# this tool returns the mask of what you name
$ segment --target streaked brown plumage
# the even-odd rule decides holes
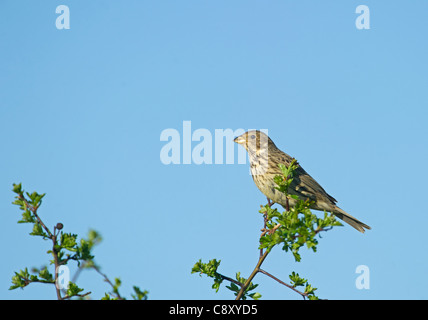
[[[282,163],[288,167],[293,159],[292,157],[278,149],[271,139],[264,133],[260,131],[253,130],[245,133],[234,139],[235,142],[243,146],[247,151],[249,155],[251,172],[253,179],[256,185],[265,196],[272,201],[281,205],[285,208],[286,204],[286,196],[275,188],[277,186],[274,181],[274,176],[282,174],[278,164]],[[297,195],[300,199],[304,200],[308,199],[314,202],[312,209],[331,212],[339,218],[361,232],[372,228],[347,213],[336,205],[337,201],[324,190],[300,165],[294,172],[294,178],[289,189],[289,194]],[[289,198],[289,204],[292,208],[296,203],[296,200]]]

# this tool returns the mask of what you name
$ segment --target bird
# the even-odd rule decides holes
[[[294,159],[289,155],[277,148],[273,141],[264,132],[257,130],[250,130],[235,138],[234,142],[244,147],[248,153],[250,162],[250,169],[253,180],[260,191],[266,196],[268,200],[281,205],[286,209],[287,197],[284,193],[276,189],[277,185],[274,180],[275,176],[283,174],[278,165],[283,164],[288,168]],[[288,194],[298,196],[302,201],[310,200],[311,204],[309,208],[317,210],[330,212],[360,232],[364,233],[366,229],[372,228],[346,212],[336,205],[337,200],[328,194],[320,184],[313,178],[297,163],[298,167],[294,172],[293,179],[289,187]],[[294,207],[298,202],[291,197],[288,197],[288,203],[290,207]]]

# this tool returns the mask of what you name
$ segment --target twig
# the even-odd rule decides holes
[[[262,233],[260,237],[264,236],[266,233],[273,234],[278,228],[282,226],[279,222],[278,224],[277,224],[271,229],[266,229],[266,227],[262,229],[261,228]]]
[[[244,284],[241,288],[235,300],[240,300],[242,297],[245,291],[248,287],[253,279],[260,270],[260,268],[263,262],[266,258],[270,250],[266,250],[262,256],[260,257],[256,266],[251,274]]]
[[[324,228],[320,227],[316,227],[318,228],[314,230],[314,235],[317,235],[318,233],[331,230],[334,227],[328,227]],[[299,234],[297,236],[296,234],[293,238],[293,239],[303,236]]]
[[[217,273],[222,279],[223,280],[229,281],[241,287],[241,289],[244,284],[236,280],[229,277],[223,275],[219,273]]]
[[[51,284],[55,284],[55,282],[54,281],[42,280],[38,279],[34,280],[31,280],[27,278],[22,276],[23,275],[19,275],[19,276],[23,281],[24,279],[25,285],[26,286],[31,283],[40,283]]]
[[[266,212],[263,216],[264,218],[264,225],[262,229],[261,228],[262,233],[260,237],[263,237],[267,232],[273,232],[277,231],[275,230],[281,225],[279,224],[272,229],[270,230],[267,230],[267,223],[268,219],[267,214]],[[275,204],[271,199],[267,197],[268,204],[266,204],[270,207],[271,207]],[[260,257],[262,257],[264,252],[263,253],[263,249],[260,249]]]
[[[99,267],[95,264],[93,260],[87,260],[89,261],[85,261],[81,264],[73,277],[72,282],[76,282],[82,270],[91,268],[93,269],[104,278],[105,283],[106,282],[115,290],[114,285],[108,277],[107,275],[102,272],[101,271]],[[233,279],[227,277],[220,274],[219,275],[225,280],[227,280],[235,283],[242,286],[242,284]],[[124,300],[126,299],[122,297],[117,290],[112,293],[120,300]]]
[[[307,296],[307,294],[298,290],[293,286],[286,283],[264,270],[260,268],[263,262],[266,258],[270,250],[266,249],[264,253],[262,248],[260,250],[260,254],[258,262],[252,273],[243,286],[241,284],[241,288],[235,300],[240,300],[242,297],[245,291],[251,282],[258,272],[260,272],[268,276],[296,292],[300,294],[305,299]],[[267,216],[267,212],[264,215],[264,225],[261,230],[262,232],[260,237],[263,237],[267,233],[272,234],[278,230],[282,225],[279,223],[275,225],[272,229],[267,229],[267,223],[268,219]],[[332,228],[323,228],[319,227],[314,231],[315,235],[322,231],[326,231]],[[286,200],[286,211],[289,211],[289,200],[287,195]],[[269,207],[271,207],[274,203],[267,197]],[[302,235],[296,235],[294,238],[300,237]],[[234,280],[229,278],[228,280]]]
[[[54,260],[55,270],[54,274],[55,278],[55,287],[58,300],[62,300],[61,293],[59,286],[57,285],[58,275],[59,262],[58,255],[56,247],[57,241],[57,236],[59,233],[59,231],[57,235],[56,230],[56,225],[54,228],[54,233],[51,237],[53,243],[53,247],[52,249]]]
[[[72,296],[69,296],[67,295],[63,297],[63,300],[66,300],[76,296],[80,297],[84,297],[91,294],[93,292],[86,292],[88,293],[80,294],[76,294]]]
[[[38,206],[36,207],[34,207],[28,203],[28,202],[25,198],[25,197],[20,194],[19,193],[18,198],[23,201],[26,207],[33,213],[36,218],[38,222],[44,229],[52,240],[52,234],[48,227],[46,227],[46,226],[40,218],[37,213]]]
[[[125,300],[119,293],[117,289],[115,291],[115,287],[114,285],[111,281],[107,276],[106,274],[102,273],[98,266],[97,267],[94,263],[91,267],[92,268],[96,271],[103,277],[105,282],[107,282],[113,289],[113,294],[115,294],[118,300]]]
[[[59,231],[57,235],[56,231],[56,227],[54,227],[54,231],[53,234],[47,226],[46,226],[38,215],[37,212],[39,206],[34,206],[30,205],[23,195],[19,194],[18,196],[20,200],[22,200],[27,208],[31,211],[36,218],[38,222],[43,228],[46,232],[51,240],[53,244],[52,248],[52,252],[54,260],[55,271],[54,274],[55,282],[55,286],[57,298],[58,300],[62,300],[63,298],[61,296],[61,292],[58,286],[57,287],[58,273],[59,262],[58,253],[56,248],[57,242],[57,236],[59,233]]]
[[[266,271],[262,269],[260,269],[259,272],[264,274],[268,276],[287,287],[300,294],[303,298],[304,299],[306,298],[307,294],[298,290],[293,286],[288,284],[277,278],[271,274]]]

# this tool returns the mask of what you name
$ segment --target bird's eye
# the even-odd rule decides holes
[[[251,135],[251,139],[255,139],[255,135]]]

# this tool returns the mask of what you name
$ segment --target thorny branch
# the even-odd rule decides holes
[[[31,212],[45,231],[52,242],[52,252],[54,263],[55,270],[54,275],[54,282],[47,281],[37,280],[32,280],[22,277],[21,278],[28,284],[32,282],[49,283],[56,285],[55,286],[56,293],[58,301],[59,300],[71,299],[71,296],[66,295],[62,298],[60,287],[57,285],[58,281],[58,271],[60,264],[57,247],[58,244],[57,239],[61,229],[63,228],[63,224],[58,222],[54,229],[53,234],[50,230],[44,223],[38,215],[37,211],[40,205],[34,206],[29,203],[22,193],[18,195],[18,199],[24,202],[25,209],[31,210]],[[84,294],[77,294],[77,296],[82,297],[90,294],[92,292],[88,292]]]
[[[307,293],[303,292],[302,292],[298,290],[293,286],[282,281],[276,277],[262,269],[259,269],[259,272],[264,274],[270,277],[278,282],[283,285],[287,287],[301,295],[304,299],[307,297]]]

